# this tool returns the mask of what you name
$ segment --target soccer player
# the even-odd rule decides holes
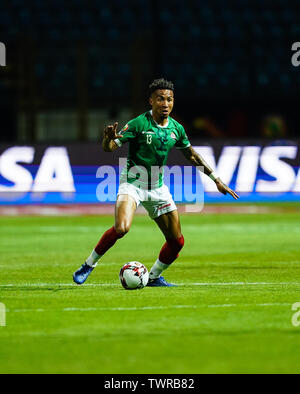
[[[169,151],[174,147],[180,150],[189,162],[194,166],[201,167],[204,173],[214,181],[218,190],[224,194],[229,194],[236,200],[240,197],[221,181],[201,156],[197,154],[189,141],[183,126],[169,116],[172,111],[174,103],[174,84],[161,78],[152,82],[150,86],[150,95],[149,102],[152,109],[132,120],[117,134],[118,123],[108,126],[104,130],[104,136],[102,145],[105,152],[113,152],[124,144],[129,142],[129,150],[127,162],[127,166],[121,174],[120,183],[115,209],[115,225],[106,231],[84,264],[74,273],[73,278],[76,284],[83,284],[94,269],[101,258],[118,240],[127,234],[130,229],[136,209],[140,203],[146,208],[151,219],[155,221],[164,235],[166,241],[161,250],[159,256],[150,271],[148,286],[158,287],[171,286],[161,275],[177,258],[184,245],[184,238],[181,231],[180,221],[177,209],[172,197],[167,187],[163,182],[163,171],[156,171],[166,164]]]

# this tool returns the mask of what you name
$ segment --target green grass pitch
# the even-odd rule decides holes
[[[155,223],[145,216],[136,216],[131,231],[106,254],[86,285],[79,287],[72,284],[72,272],[80,266],[104,231],[113,224],[113,217],[38,217],[0,218],[0,302],[6,304],[6,327],[0,327],[0,373],[184,373],[300,373],[300,327],[292,326],[292,305],[300,300],[300,212],[283,214],[255,214],[181,215],[181,223],[186,242],[180,258],[165,274],[166,279],[181,285],[176,288],[147,288],[136,291],[123,291],[118,278],[119,270],[124,263],[134,260],[144,263],[149,269],[157,257],[164,240]]]

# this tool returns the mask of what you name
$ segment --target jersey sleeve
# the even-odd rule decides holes
[[[191,144],[189,140],[185,131],[184,127],[180,125],[179,130],[179,137],[175,145],[176,148],[179,149],[185,149],[191,146]]]
[[[120,132],[119,134],[123,136],[122,138],[116,139],[113,141],[120,147],[127,142],[128,142],[136,138],[137,136],[137,129],[135,120],[132,120],[126,124]]]

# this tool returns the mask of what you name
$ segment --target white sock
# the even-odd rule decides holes
[[[157,260],[151,269],[149,276],[150,279],[155,279],[159,277],[163,271],[167,269],[170,265],[171,264],[166,264],[162,263],[158,258]]]
[[[97,266],[97,263],[102,256],[97,254],[94,250],[93,250],[91,254],[86,261],[87,265],[88,265],[94,268]]]

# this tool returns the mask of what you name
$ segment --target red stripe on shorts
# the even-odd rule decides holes
[[[172,203],[165,205],[159,208],[160,209],[166,208],[172,205],[170,204]]]

